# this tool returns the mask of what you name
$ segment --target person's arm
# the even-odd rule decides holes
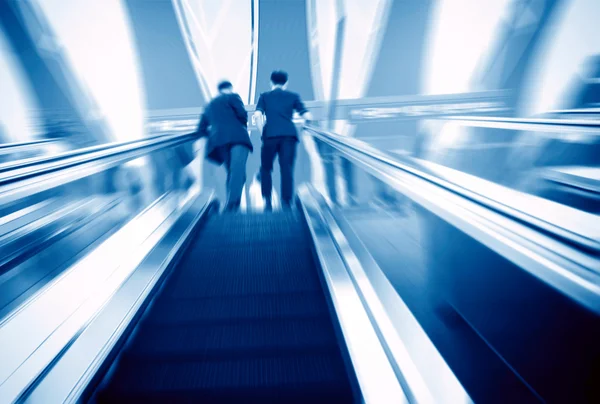
[[[208,117],[207,111],[205,110],[202,115],[196,132],[199,138],[200,137],[201,138],[210,136],[209,135],[209,131],[208,131],[210,124]]]
[[[263,94],[261,94],[257,103],[255,113],[254,111],[253,117],[256,125],[260,133],[262,134],[264,127],[264,123],[265,103]]]
[[[254,112],[253,117],[255,123],[260,133],[262,134],[264,127],[264,115],[260,110],[259,112],[258,110]]]
[[[238,119],[244,126],[247,126],[248,120],[248,116],[241,98],[238,94],[235,94],[232,98],[231,104]]]
[[[313,119],[311,112],[307,110],[301,99],[299,95],[297,95],[294,104],[294,110],[306,121],[304,122],[312,121]]]

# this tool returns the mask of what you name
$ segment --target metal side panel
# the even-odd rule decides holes
[[[18,198],[14,200],[0,203],[0,217],[3,224],[5,218],[8,217],[10,221],[10,215],[36,204],[52,199],[58,198],[64,195],[56,188],[52,188],[43,192],[37,193],[26,198]]]
[[[16,250],[15,245],[26,236],[40,230],[56,221],[69,216],[69,214],[81,208],[89,207],[94,201],[92,198],[84,198],[86,199],[64,202],[61,206],[45,215],[37,220],[30,222],[3,234],[0,238],[0,249],[5,248],[11,251]],[[1,251],[0,253],[3,257],[7,255],[7,252]]]
[[[65,202],[58,198],[50,198],[32,204],[16,211],[0,217],[0,237],[38,219],[57,209],[60,204]]]
[[[36,378],[40,376],[79,334],[159,243],[181,216],[189,202],[181,202],[178,194],[166,194],[124,226],[96,249],[67,270],[39,295],[0,327],[0,355],[3,359],[0,369],[0,402],[10,402],[20,397]]]
[[[345,150],[345,156],[360,165],[367,171],[383,181],[453,227],[484,244],[492,250],[505,257],[513,263],[594,312],[600,313],[600,267],[595,257],[575,249],[554,237],[540,232],[520,222],[508,218],[483,206],[433,184],[401,172],[396,168],[373,157],[369,157],[352,150]]]
[[[311,195],[307,188],[302,188],[299,193],[302,204],[302,209],[312,236],[318,258],[324,277],[325,283],[333,305],[350,357],[357,378],[364,402],[369,403],[408,403],[409,401],[401,385],[373,326],[366,310],[333,239],[330,229],[322,217],[318,203]]]
[[[338,249],[341,253],[350,274],[392,364],[411,402],[426,403],[470,403],[472,400],[419,323],[369,252],[339,210],[333,212],[321,197],[320,205],[323,217],[331,231]]]
[[[144,305],[157,284],[201,219],[207,215],[214,203],[213,195],[203,194],[188,203],[177,216],[167,231],[125,281],[116,288],[109,300],[81,331],[75,335],[70,343],[47,370],[21,394],[20,401],[29,402],[58,403],[77,402],[87,387],[126,332],[132,320]]]
[[[118,203],[119,198],[103,198],[99,199],[87,198],[86,199],[69,203],[28,224],[0,237],[0,284],[5,276],[9,274],[15,266],[39,252],[60,239],[66,237],[89,220],[90,216]]]
[[[35,251],[27,259],[0,276],[0,325],[10,317],[16,314],[21,306],[27,304],[28,299],[33,298],[51,284],[52,280],[104,241],[134,216],[120,208],[121,199],[108,198],[104,204],[98,206],[95,211],[88,211],[86,217],[75,223],[56,240],[50,245]]]

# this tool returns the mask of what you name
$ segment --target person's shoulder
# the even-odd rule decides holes
[[[229,100],[233,100],[238,101],[243,103],[241,96],[237,93],[231,93],[226,95]]]
[[[209,103],[208,106],[212,106],[217,105],[221,103],[226,99],[226,95],[223,94],[219,94],[213,98],[212,99]]]
[[[206,113],[210,110],[213,105],[214,107],[215,102],[215,98],[214,98],[209,101],[203,106],[203,112]]]
[[[294,98],[300,98],[300,95],[296,92],[288,90],[284,90],[284,91],[289,97]]]

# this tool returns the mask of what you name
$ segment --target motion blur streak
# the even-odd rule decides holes
[[[571,108],[569,104],[573,98],[577,96],[575,87],[577,83],[592,82],[598,73],[597,55],[600,55],[600,42],[584,38],[600,38],[600,26],[597,19],[600,14],[600,2],[593,0],[573,0],[566,3],[561,17],[552,23],[552,35],[547,37],[536,61],[536,65],[530,72],[530,77],[525,92],[526,96],[521,109],[525,115],[538,115],[549,111]]]
[[[235,91],[239,93],[245,103],[249,103],[253,92],[250,72],[256,53],[253,48],[252,15],[252,4],[258,2],[243,0],[229,0],[217,2],[212,0],[172,0],[176,8],[182,34],[187,37],[188,51],[197,69],[197,73],[201,82],[206,82],[206,89],[212,97],[216,95],[216,87],[219,81],[227,79],[232,82]]]
[[[0,86],[2,94],[0,98],[0,143],[19,142],[26,141],[35,138],[38,134],[36,130],[35,118],[30,111],[37,109],[34,103],[29,83],[25,80],[17,62],[14,57],[13,52],[9,47],[5,40],[4,33],[0,30]]]
[[[94,100],[97,105],[97,110],[87,112],[105,118],[110,128],[114,140],[127,141],[144,137],[144,123],[145,99],[144,90],[141,84],[140,70],[138,64],[136,47],[131,34],[127,15],[120,0],[104,0],[100,2],[84,2],[77,0],[35,0],[48,20],[58,39],[59,45],[66,54],[80,80],[89,91],[88,96]]]
[[[600,57],[600,0],[0,0],[0,402],[189,402],[382,403],[600,403]]]

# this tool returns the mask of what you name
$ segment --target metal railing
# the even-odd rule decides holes
[[[587,107],[585,108],[569,109],[555,110],[549,111],[544,115],[584,115],[595,116],[596,119],[600,119],[600,107]]]
[[[596,200],[600,195],[600,167],[568,166],[555,166],[542,171],[541,170],[540,176],[546,180],[562,186],[577,192],[584,192],[595,196]]]
[[[149,140],[162,138],[169,135],[160,134],[155,136],[124,142],[114,142],[66,151],[62,153],[50,156],[39,156],[25,159],[21,159],[0,164],[0,173],[20,168],[23,168],[36,165],[43,163],[49,163],[63,160],[68,157],[87,155],[95,152],[112,149],[116,147],[133,146],[143,144]]]
[[[30,151],[33,149],[38,149],[46,147],[55,144],[60,143],[60,140],[54,139],[47,139],[43,140],[39,140],[23,142],[14,143],[10,143],[0,144],[0,155],[4,155],[23,152],[24,151]]]
[[[406,157],[389,155],[358,139],[345,137],[308,126],[304,128],[314,137],[341,152],[350,155],[364,166],[368,161],[359,156],[364,156],[385,166],[387,171],[394,170],[392,175],[410,175],[433,184],[502,214],[509,218],[522,222],[578,245],[600,251],[600,218],[542,198],[527,194],[448,168],[422,162]],[[540,203],[544,205],[544,209],[540,209]]]
[[[438,119],[455,120],[467,122],[479,122],[483,124],[488,123],[495,123],[500,125],[505,124],[517,124],[524,130],[528,130],[530,127],[535,129],[542,125],[552,131],[568,128],[591,129],[595,129],[600,130],[600,122],[596,121],[567,118],[521,118],[501,117],[479,116],[470,116],[461,115],[455,116],[442,117]]]
[[[559,137],[571,137],[575,134],[580,141],[597,142],[600,140],[600,121],[589,119],[557,118],[515,118],[501,117],[479,116],[446,116],[444,117],[433,117],[433,119],[459,123],[465,126],[498,129],[521,131],[542,134],[546,136],[553,133]]]
[[[99,237],[85,248],[94,247],[62,269],[59,276],[51,277],[25,301],[19,302],[0,318],[0,343],[5,349],[0,374],[0,402],[15,402],[27,394],[58,361],[76,339],[89,337],[88,325],[106,306],[111,310],[106,316],[117,320],[115,313],[124,315],[116,321],[121,328],[126,326],[131,310],[127,303],[140,305],[158,278],[153,275],[162,272],[205,211],[213,205],[213,194],[198,195],[196,190],[181,193],[168,190],[135,211],[135,215],[121,216],[122,222],[107,234],[107,238]],[[163,135],[121,143],[112,143],[65,152],[54,156],[17,161],[0,168],[0,206],[57,187],[110,169],[153,153],[180,146],[198,139],[194,133],[180,135]],[[85,199],[70,206],[61,199],[57,204],[60,211],[43,216],[40,225],[55,222],[64,211],[71,211],[73,206],[89,207],[89,212],[82,212],[81,227],[90,225],[90,217],[98,219],[104,206],[111,207],[121,202],[122,197],[106,201],[87,195]],[[102,332],[94,337],[95,328],[91,330],[92,337],[101,347],[114,341],[114,329],[110,329],[106,340],[106,323],[102,322]],[[14,245],[28,229],[23,229],[7,237]],[[29,343],[13,344],[23,332],[27,333]],[[111,300],[115,293],[123,292],[122,286],[128,282],[123,299]],[[86,344],[85,349],[87,357],[99,354]],[[5,245],[4,252],[10,253],[13,245]],[[81,356],[77,354],[77,363],[82,364]],[[71,233],[69,241],[68,246],[76,235]],[[65,292],[69,295],[68,303],[64,301]],[[53,384],[53,394],[60,394]],[[79,373],[74,381],[81,382]],[[58,244],[54,244],[54,252],[58,251]],[[63,243],[61,253],[65,253]]]
[[[345,137],[307,125],[306,132],[317,140],[326,144],[341,153],[344,157],[417,203],[494,250],[500,252],[509,259],[596,312],[600,312],[600,264],[598,257],[600,250],[600,217],[558,203],[510,189],[455,170],[405,157],[389,155],[357,139]],[[516,248],[517,244],[529,248]]]
[[[71,151],[54,156],[15,162],[0,168],[0,205],[62,185],[112,168],[162,149],[175,147],[193,141],[198,137],[193,133],[181,135],[164,135],[127,142],[102,145]]]

